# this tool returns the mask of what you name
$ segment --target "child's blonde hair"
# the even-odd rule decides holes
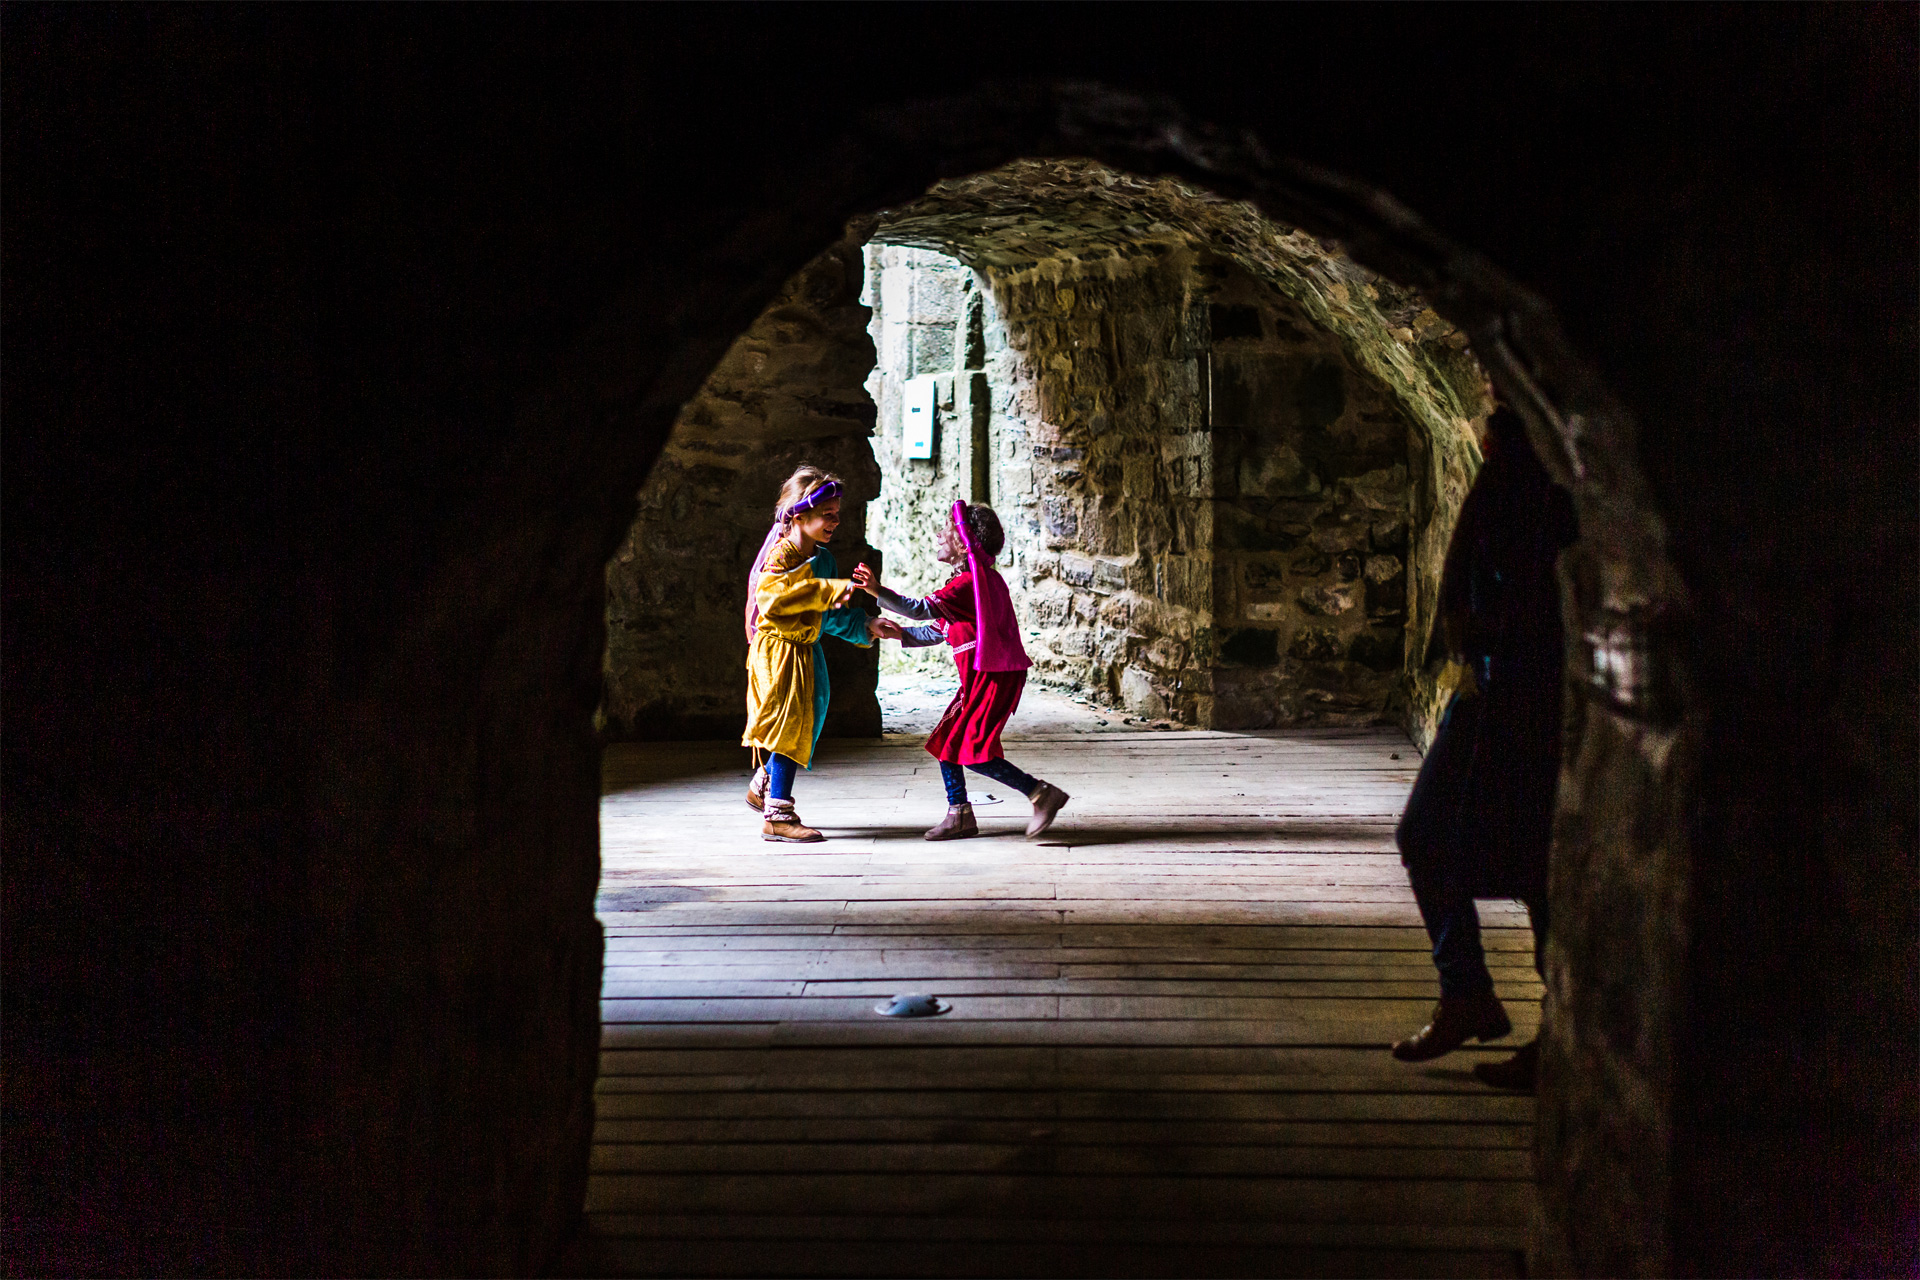
[[[783,484],[774,514],[774,522],[784,527],[790,523],[787,515],[788,509],[817,487],[828,482],[840,482],[837,475],[810,464],[801,464]]]

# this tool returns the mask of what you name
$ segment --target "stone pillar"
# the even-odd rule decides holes
[[[962,469],[968,502],[991,504],[992,449],[990,435],[991,393],[985,369],[984,295],[976,280],[963,299],[963,312],[956,325],[954,410],[952,420],[963,461]]]

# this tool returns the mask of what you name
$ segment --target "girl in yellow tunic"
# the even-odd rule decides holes
[[[781,842],[817,842],[825,837],[801,823],[793,807],[792,786],[796,767],[810,767],[830,694],[820,636],[830,634],[865,647],[877,636],[896,633],[897,626],[847,606],[855,584],[833,576],[838,568],[824,546],[838,527],[841,487],[837,476],[803,465],[784,483],[773,526],[755,562],[746,614],[749,641],[747,719],[742,744],[768,754],[764,771],[757,770],[747,803],[764,811],[763,839]]]

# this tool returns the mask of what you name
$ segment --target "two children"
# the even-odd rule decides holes
[[[956,502],[939,535],[937,554],[942,563],[965,567],[938,591],[923,599],[906,598],[883,587],[867,565],[856,566],[853,579],[837,579],[837,564],[824,546],[838,527],[841,483],[829,473],[803,465],[784,484],[773,523],[753,567],[745,620],[749,639],[747,721],[741,744],[769,754],[749,785],[747,803],[763,813],[763,839],[811,844],[825,837],[799,820],[791,798],[795,768],[809,766],[825,715],[830,689],[820,637],[828,633],[864,647],[883,637],[911,645],[952,644],[962,686],[925,745],[941,764],[949,805],[946,817],[925,835],[931,841],[979,835],[966,790],[962,766],[1021,790],[1034,804],[1028,837],[1045,832],[1069,798],[1061,789],[1031,777],[1004,759],[999,736],[1019,703],[1029,665],[1006,585],[992,565],[1005,542],[1000,523],[990,507]],[[849,606],[855,589],[868,591],[887,609],[925,624],[908,628]]]

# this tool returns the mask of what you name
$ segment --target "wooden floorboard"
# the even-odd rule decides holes
[[[616,746],[606,752],[601,913],[607,934],[598,1115],[587,1208],[592,1230],[569,1264],[583,1275],[1521,1275],[1531,1203],[1532,1099],[1488,1091],[1470,1076],[1472,1062],[1501,1058],[1538,1026],[1540,994],[1525,913],[1514,903],[1481,904],[1490,966],[1516,1027],[1510,1038],[1417,1066],[1393,1062],[1385,1047],[1423,1022],[1437,994],[1426,938],[1391,840],[1419,758],[1397,731],[1353,729],[1253,734],[1168,731],[1010,736],[1009,757],[1074,796],[1057,826],[1038,842],[1021,838],[1025,801],[973,779],[984,838],[938,845],[919,839],[944,808],[937,768],[912,739],[828,744],[797,786],[800,813],[831,836],[822,846],[767,845],[745,804],[743,754],[723,743]],[[873,1009],[903,991],[932,991],[955,1006],[942,1018],[902,1022]]]

